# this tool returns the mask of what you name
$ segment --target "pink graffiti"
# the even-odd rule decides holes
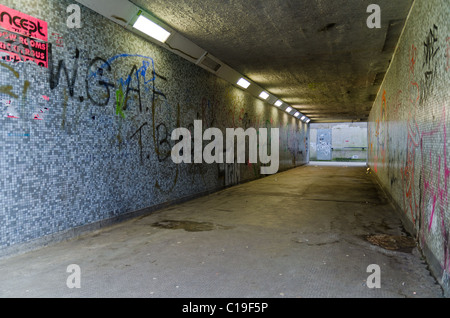
[[[448,184],[450,176],[450,168],[447,161],[447,147],[446,143],[447,139],[446,124],[446,112],[444,107],[442,116],[439,125],[432,130],[421,134],[420,142],[422,162],[422,174],[423,185],[422,202],[421,211],[426,212],[426,204],[431,201],[431,209],[428,220],[425,219],[426,215],[423,212],[422,219],[422,225],[428,223],[427,229],[429,233],[432,229],[432,226],[436,219],[437,214],[440,218],[440,227],[444,241],[444,269],[450,270],[450,252],[448,227],[445,214],[448,204]],[[443,136],[442,148],[438,151],[434,149],[426,149],[426,145],[431,145],[437,134]]]

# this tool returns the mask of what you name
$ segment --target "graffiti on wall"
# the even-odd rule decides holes
[[[0,26],[3,30],[0,29],[0,56],[3,61],[19,62],[32,61],[41,66],[47,67],[48,63],[48,53],[47,49],[48,33],[46,22],[9,8],[0,4]]]
[[[332,152],[331,148],[332,144],[332,137],[331,130],[329,129],[319,129],[317,133],[317,147],[316,145],[317,152],[317,159],[320,160],[331,160],[332,158]]]
[[[450,274],[450,240],[448,211],[449,205],[448,197],[449,193],[450,164],[447,159],[447,124],[448,120],[447,101],[445,100],[439,111],[437,105],[433,105],[433,111],[427,108],[427,103],[440,99],[436,95],[436,88],[443,73],[448,71],[449,39],[442,36],[438,25],[433,24],[425,35],[421,44],[423,51],[419,52],[417,44],[410,45],[404,56],[408,58],[407,86],[399,89],[394,93],[390,94],[387,87],[380,95],[381,102],[372,114],[372,122],[369,126],[369,145],[375,171],[388,175],[391,180],[399,176],[401,180],[401,197],[400,202],[405,214],[411,219],[417,231],[418,238],[422,244],[426,244],[430,237],[438,237],[441,242],[442,268]],[[381,171],[378,166],[384,163],[387,158],[394,161]],[[445,55],[442,48],[446,46],[447,50]],[[391,140],[391,136],[395,136],[395,143]],[[389,147],[394,147],[390,155]]]
[[[173,191],[179,176],[178,166],[167,169],[167,164],[162,164],[169,159],[173,144],[169,133],[180,126],[180,105],[173,107],[169,102],[167,95],[159,86],[166,85],[169,81],[165,76],[156,71],[155,61],[150,57],[136,54],[119,54],[109,58],[96,57],[90,58],[85,51],[76,48],[72,49],[67,57],[61,59],[55,58],[53,45],[49,43],[48,84],[49,91],[45,92],[39,104],[32,108],[24,108],[25,102],[20,100],[20,96],[25,96],[30,87],[30,82],[21,78],[19,72],[14,69],[14,63],[2,63],[0,66],[10,72],[18,81],[12,85],[5,85],[0,87],[1,92],[11,97],[2,100],[2,109],[4,116],[10,119],[29,119],[45,121],[50,113],[50,96],[59,96],[62,103],[61,128],[67,130],[79,122],[82,116],[88,116],[93,122],[106,123],[118,129],[116,143],[119,149],[129,144],[135,144],[140,164],[145,165],[146,161],[153,160],[153,152],[162,166],[157,171],[169,170],[160,174],[166,177],[172,173],[170,186],[164,187],[162,182],[155,181],[155,187],[162,190]],[[246,129],[251,127],[272,126],[273,120],[265,121],[262,113],[249,113],[239,98],[234,100],[225,119],[218,119],[216,114],[226,109],[228,105],[222,105],[215,97],[211,98],[203,97],[195,107],[197,118],[202,120],[207,128],[219,124],[229,124],[233,127],[242,127]],[[299,129],[298,123],[281,125],[286,135],[285,151],[290,154],[294,166],[306,160],[301,145],[303,131]],[[205,186],[204,176],[207,168],[194,165],[188,169],[195,180],[202,179]],[[123,121],[133,121],[135,129],[128,132],[122,131]],[[258,164],[247,164],[248,168],[258,176]],[[226,174],[232,176],[229,180],[240,180],[240,171]],[[109,115],[105,116],[106,111]]]
[[[423,46],[424,53],[423,62],[423,75],[421,83],[421,90],[422,88],[421,97],[421,104],[423,104],[432,93],[433,87],[433,83],[438,73],[438,67],[439,63],[438,54],[441,48],[438,33],[438,26],[433,25],[425,39]]]
[[[36,33],[0,27],[0,97],[0,128],[4,141],[15,145],[2,152],[9,165],[2,165],[5,179],[12,179],[9,190],[22,185],[14,181],[27,174],[26,187],[21,188],[21,197],[35,200],[12,199],[0,190],[1,201],[6,210],[7,219],[18,211],[26,216],[17,222],[0,224],[0,232],[8,234],[0,238],[0,247],[19,243],[63,230],[197,194],[260,177],[261,163],[221,164],[174,164],[170,157],[174,143],[170,135],[177,127],[189,127],[196,119],[201,120],[204,128],[250,128],[279,127],[285,132],[280,139],[281,170],[303,163],[298,143],[306,134],[306,125],[279,114],[285,113],[264,105],[261,101],[215,77],[202,69],[148,43],[109,22],[97,23],[79,33],[65,29],[59,16],[46,13],[39,8],[44,1],[36,1],[36,9],[47,17],[49,34],[43,20],[32,23],[47,36],[41,39]],[[68,1],[51,1],[52,9],[64,8]],[[32,216],[52,220],[38,228]],[[24,224],[33,222],[33,228],[26,232]],[[9,17],[5,12],[2,22],[9,23]],[[20,154],[20,166],[15,164]],[[86,13],[92,19],[96,17]]]
[[[431,131],[425,131],[421,133],[420,144],[422,171],[422,179],[421,216],[420,229],[422,233],[422,240],[425,240],[425,232],[439,233],[443,241],[443,251],[444,259],[443,266],[445,270],[450,271],[450,263],[449,228],[450,222],[445,214],[448,207],[448,190],[450,171],[450,167],[447,158],[447,135],[446,122],[447,116],[445,107],[443,107],[441,119],[439,123]],[[433,141],[440,137],[441,139],[440,146],[433,146]]]

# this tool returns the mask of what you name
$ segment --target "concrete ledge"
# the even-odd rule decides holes
[[[372,173],[371,175],[374,181],[379,187],[383,192],[388,199],[390,203],[398,213],[406,231],[416,240],[419,250],[426,261],[428,265],[428,269],[432,275],[440,285],[442,287],[445,297],[450,298],[450,277],[447,277],[440,263],[427,244],[421,244],[419,240],[417,239],[418,235],[417,231],[412,221],[408,219],[400,205],[396,201],[391,195],[389,191],[384,187],[379,178],[376,174]]]

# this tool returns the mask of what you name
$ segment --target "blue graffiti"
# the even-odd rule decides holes
[[[165,80],[167,79],[162,76],[158,75],[155,68],[154,60],[150,57],[138,54],[125,54],[119,54],[110,58],[103,63],[98,70],[90,72],[88,79],[94,78],[98,76],[98,75],[102,75],[100,70],[109,69],[111,68],[112,63],[122,58],[130,58],[137,57],[143,59],[142,64],[136,71],[135,74],[137,81],[140,76],[143,80],[142,82],[147,90],[152,89],[157,89],[153,87],[157,76]],[[128,86],[133,78],[129,75],[125,78],[118,78],[118,83],[123,87]],[[147,77],[150,69],[151,76],[148,80]],[[159,93],[163,93],[161,91],[157,90]],[[152,85],[149,87],[150,84],[154,84]]]
[[[116,89],[116,91],[120,91],[118,100],[120,100],[125,104],[121,106],[125,111],[127,108],[126,101],[129,93],[134,91],[141,99],[141,89],[152,94],[152,104],[160,96],[164,98],[165,101],[167,101],[166,95],[161,90],[157,88],[156,83],[157,78],[167,81],[165,77],[160,75],[156,72],[154,60],[150,57],[138,54],[127,54],[125,53],[116,55],[106,60],[99,58],[95,58],[92,62],[88,71],[86,81],[94,80],[101,78],[98,82],[98,84],[106,89],[107,95],[108,97],[104,103],[96,103],[104,107],[108,103],[110,94],[110,88]],[[139,67],[134,65],[131,71],[128,75],[115,79],[116,83],[114,84],[104,80],[102,80],[106,70],[110,74],[112,71],[112,65],[121,59],[126,59],[129,58],[142,58],[142,63]],[[101,62],[100,66],[94,70],[90,68],[98,62]],[[137,80],[137,86],[132,87],[132,81]],[[139,107],[142,112],[141,100],[139,101]],[[118,113],[122,114],[121,109],[118,109]]]

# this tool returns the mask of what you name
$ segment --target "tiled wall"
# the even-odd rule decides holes
[[[450,22],[450,3],[446,0],[416,0],[388,72],[371,112],[369,127],[369,163],[381,183],[397,204],[408,225],[415,234],[435,274],[447,291],[449,291],[450,257],[450,208],[449,204],[450,168],[450,141],[447,129],[450,128]]]
[[[225,128],[280,128],[280,171],[306,163],[308,159],[308,127],[293,117],[233,86],[179,57],[132,34],[81,5],[82,29],[69,29],[66,24],[67,16],[66,7],[73,2],[62,0],[3,0],[2,4],[48,23],[48,48],[48,67],[40,66],[35,61],[19,62],[9,61],[3,52],[0,68],[0,251],[40,239],[158,205],[260,177],[260,164],[174,164],[169,155],[175,142],[170,139],[172,130],[178,127],[192,128],[195,120],[202,120],[203,128],[218,127],[225,133]]]

